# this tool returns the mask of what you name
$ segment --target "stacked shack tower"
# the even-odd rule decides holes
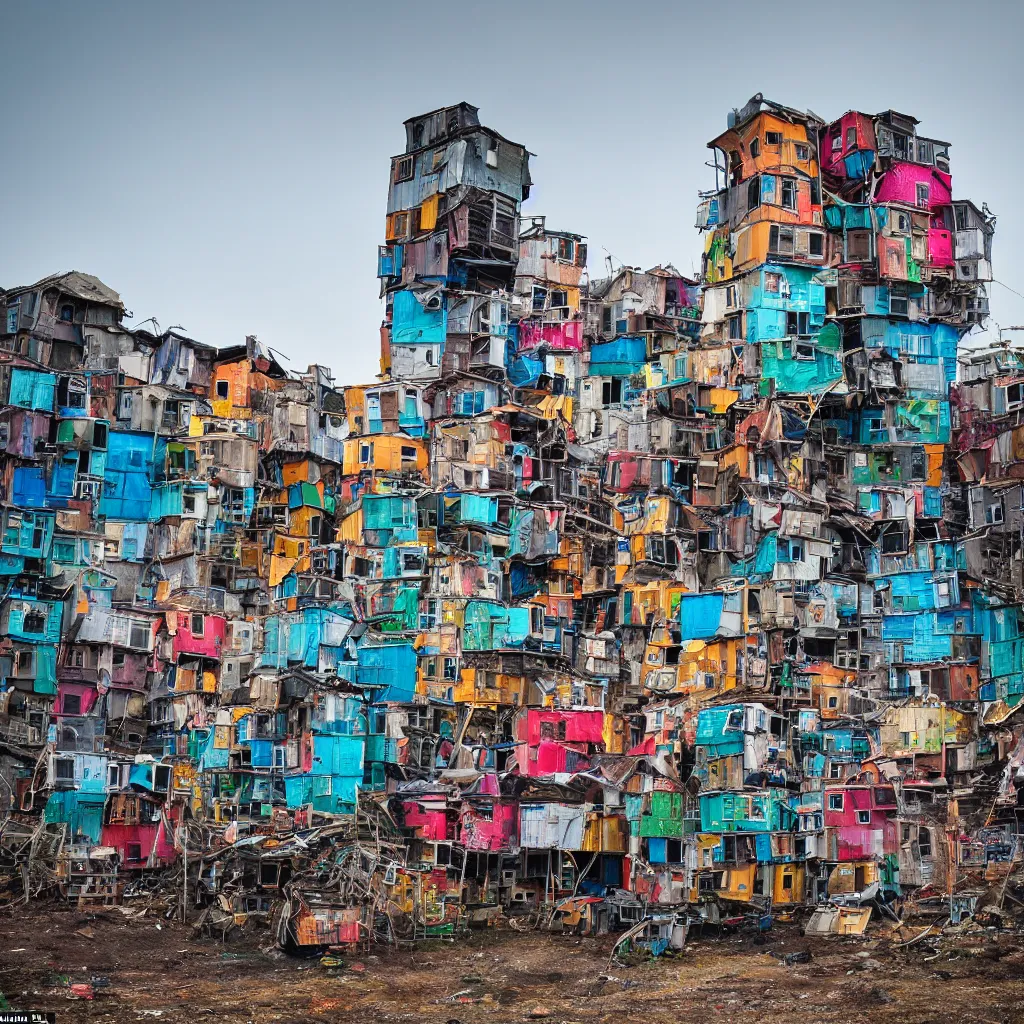
[[[673,268],[609,265],[591,279],[585,236],[521,211],[530,189],[529,156],[460,103],[406,121],[406,149],[391,161],[385,236],[377,265],[384,305],[380,374],[369,384],[339,384],[325,366],[290,373],[257,338],[219,350],[175,331],[128,327],[121,297],[95,278],[74,271],[0,293],[0,515],[0,801],[0,871],[35,890],[116,901],[126,878],[173,869],[189,846],[189,888],[228,922],[251,916],[272,920],[285,945],[450,935],[472,922],[532,910],[584,932],[644,925],[652,949],[678,942],[687,922],[833,902],[818,928],[862,928],[869,905],[933,888],[969,914],[973,884],[1006,867],[1020,832],[1016,777],[1024,758],[1023,360],[1007,345],[973,350],[962,342],[986,317],[994,219],[986,208],[953,198],[948,144],[922,136],[907,114],[849,112],[833,124],[755,96],[712,142],[716,180],[697,212],[706,245],[700,283]]]

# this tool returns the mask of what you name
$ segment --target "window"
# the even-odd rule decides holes
[[[771,252],[782,255],[791,255],[795,250],[795,233],[793,228],[779,225],[772,225],[770,231],[769,248]]]
[[[932,856],[932,841],[931,830],[926,827],[920,827],[918,835],[918,839],[919,851],[922,858]]]
[[[871,233],[865,230],[856,230],[847,232],[846,243],[846,261],[851,262],[865,261],[871,259]]]
[[[839,130],[835,130],[831,138],[831,149],[833,154],[841,152],[843,144],[842,141],[842,135]]]
[[[126,861],[131,862],[136,862],[142,860],[142,847],[140,843],[126,843]]]
[[[608,405],[621,403],[622,399],[622,381],[618,378],[614,378],[603,382],[602,387],[602,404],[606,406]]]
[[[63,697],[62,704],[62,714],[72,716],[79,716],[82,712],[82,695],[66,693]]]
[[[550,308],[557,308],[566,307],[569,305],[566,291],[562,290],[558,291],[552,291],[550,294]]]
[[[571,239],[559,238],[557,248],[557,259],[572,263],[575,256],[575,248],[574,243]]]
[[[794,148],[795,150],[795,159],[799,162],[806,162],[809,158],[809,147],[806,145],[796,144]]]
[[[868,825],[871,821],[871,815],[869,810],[859,810],[856,812],[857,816],[857,823],[863,825]]]
[[[22,632],[32,634],[44,634],[46,629],[46,616],[39,610],[34,608],[24,613]]]
[[[844,795],[841,793],[830,793],[828,796],[828,809],[831,811],[842,811],[844,804]]]
[[[74,308],[72,304],[65,304],[61,306],[60,313],[60,320],[63,322],[72,322],[74,318]]]
[[[781,204],[784,209],[795,210],[797,206],[797,196],[796,181],[794,178],[782,177],[781,200]]]
[[[183,494],[183,514],[188,515],[194,515],[196,511],[196,498],[194,494]]]
[[[759,138],[755,137],[750,144],[750,153],[752,158],[757,158],[760,153],[760,143]]]
[[[908,315],[909,311],[909,299],[907,287],[895,284],[890,287],[890,313],[898,315]]]
[[[728,336],[730,340],[739,340],[743,338],[742,323],[742,314],[728,317]]]
[[[218,399],[225,400],[229,398],[229,389],[230,385],[228,380],[217,380],[216,385],[216,394]]]
[[[546,308],[547,300],[547,290],[541,287],[534,286],[532,294],[532,310],[535,312],[541,312]]]
[[[917,207],[926,209],[929,207],[930,193],[930,188],[928,183],[920,182],[916,186],[916,203]]]
[[[773,131],[768,131],[765,135],[765,142],[768,147],[777,147],[781,146],[782,140],[782,136],[781,132]]]
[[[823,257],[824,253],[824,234],[816,232],[810,232],[808,235],[808,249],[809,255],[817,257]]]
[[[203,637],[205,630],[205,616],[201,613],[192,613],[190,624],[190,632],[195,637]]]
[[[986,524],[1000,524],[1004,522],[1004,515],[1002,498],[989,504],[986,509]]]
[[[414,461],[417,457],[417,449],[413,446],[401,446],[401,459],[404,461]]]
[[[934,153],[932,143],[928,141],[919,139],[917,142],[918,156],[918,162],[930,165],[934,163]]]
[[[726,306],[729,308],[735,308],[737,305],[737,293],[735,285],[729,285],[726,289]]]
[[[406,156],[400,158],[396,161],[394,175],[394,181],[399,182],[411,179],[413,175],[414,161],[412,156]]]
[[[846,149],[851,150],[857,148],[857,130],[856,126],[851,126],[846,129]]]
[[[822,201],[820,179],[816,177],[811,179],[810,180],[810,201],[812,205],[821,205]]]
[[[372,444],[365,443],[360,445],[359,454],[359,460],[360,464],[367,464],[372,460],[373,448]]]
[[[752,210],[760,205],[761,191],[760,180],[760,176],[755,176],[748,180],[747,195],[747,206],[748,210]]]
[[[128,646],[134,648],[141,648],[149,651],[151,636],[151,630],[148,622],[144,622],[132,621],[130,625],[129,638]]]
[[[791,336],[810,337],[809,312],[805,312],[788,311],[786,315],[787,335]]]

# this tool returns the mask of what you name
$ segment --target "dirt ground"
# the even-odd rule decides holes
[[[405,950],[372,949],[325,968],[318,957],[297,958],[261,951],[257,942],[228,943],[191,939],[183,925],[150,917],[126,918],[115,908],[87,914],[50,904],[0,915],[0,989],[13,1009],[55,1010],[59,1024],[200,1021],[207,1017],[233,1024],[252,1022],[383,1022],[387,1024],[503,1024],[531,1020],[588,1024],[656,1024],[691,1020],[767,1024],[830,1022],[845,1024],[1010,1024],[1024,1021],[1024,935],[988,932],[898,950],[882,937],[805,940],[792,925],[761,937],[696,938],[681,955],[628,968],[609,964],[611,941],[502,930],[474,934],[457,944],[431,943]],[[71,985],[93,984],[94,999],[75,998]],[[786,965],[784,954],[810,951],[810,962]]]

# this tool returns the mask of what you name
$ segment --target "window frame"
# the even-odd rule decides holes
[[[415,161],[413,155],[407,155],[396,158],[393,176],[393,181],[396,183],[411,180],[414,176]]]

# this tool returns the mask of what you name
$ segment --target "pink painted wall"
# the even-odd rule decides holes
[[[162,862],[171,862],[175,856],[173,845],[167,838],[160,823],[144,825],[107,824],[103,826],[101,845],[110,846],[117,850],[124,868],[135,869],[144,867],[155,846],[157,858]],[[127,846],[132,843],[138,843],[141,847],[141,858],[128,860]]]
[[[953,233],[945,227],[941,218],[933,218],[929,228],[928,238],[929,262],[932,266],[949,267],[954,266],[953,251]]]
[[[545,324],[528,321],[522,321],[519,328],[519,348],[523,351],[531,350],[542,344],[546,344],[553,349],[561,351],[582,351],[584,344],[582,321],[572,321],[556,324]]]
[[[438,841],[443,841],[456,838],[454,824],[449,821],[445,808],[436,804],[411,801],[402,801],[406,827],[416,829],[417,838]]]
[[[76,695],[81,697],[81,709],[77,714],[88,715],[96,703],[98,696],[95,687],[89,684],[71,683],[61,681],[58,686],[57,700],[55,708],[58,714],[69,714],[64,708],[64,695]]]
[[[918,183],[926,183],[929,187],[929,202],[928,209],[932,210],[951,204],[951,176],[934,168],[911,163],[894,162],[882,177],[877,187],[875,198],[876,202],[896,202],[913,206],[917,205],[916,187]]]
[[[499,851],[512,849],[514,840],[518,839],[518,801],[505,803],[494,802],[491,807],[492,815],[490,819],[482,816],[472,808],[468,808],[463,814],[460,825],[459,840],[467,849],[486,851]]]
[[[173,639],[173,652],[176,657],[180,654],[196,655],[212,658],[219,658],[223,647],[226,630],[226,618],[209,614],[205,616],[203,635],[195,637],[191,631],[191,613],[181,611],[178,616],[178,624],[176,633]]]
[[[890,805],[894,797],[891,792],[880,787],[866,787],[825,787],[823,803],[825,828],[835,829],[839,860],[856,860],[872,856],[875,851],[873,834],[879,832],[883,833],[883,852],[887,854],[898,852],[896,821],[890,816],[896,809]],[[844,807],[842,811],[829,810],[829,795],[841,792],[844,796]],[[866,823],[858,821],[857,811],[869,812],[869,819]]]
[[[569,742],[586,742],[599,743],[603,742],[604,728],[604,712],[597,710],[566,711],[535,709],[529,709],[527,716],[527,742],[532,746],[539,744],[546,730],[542,727],[547,724],[552,725],[551,738],[556,738],[560,736],[559,724],[565,722],[564,741]]]
[[[875,833],[882,832],[882,854],[898,853],[896,822],[881,815],[878,821],[868,825],[843,825],[835,829],[838,860],[843,861],[868,859],[876,855]]]
[[[480,778],[476,789],[476,793],[497,796],[500,794],[500,783],[497,774],[493,773],[489,773]]]
[[[147,667],[149,660],[148,655],[125,652],[125,657],[122,665],[113,667],[111,674],[111,680],[113,684],[130,687],[144,687],[147,680]]]
[[[844,157],[849,153],[861,150],[876,150],[876,140],[872,121],[869,116],[856,112],[848,112],[838,121],[833,123],[824,134],[820,150],[820,164],[823,170],[841,177],[845,176]],[[846,144],[847,128],[857,127],[857,141],[854,147],[848,148]],[[832,141],[837,129],[843,145],[833,152]]]

